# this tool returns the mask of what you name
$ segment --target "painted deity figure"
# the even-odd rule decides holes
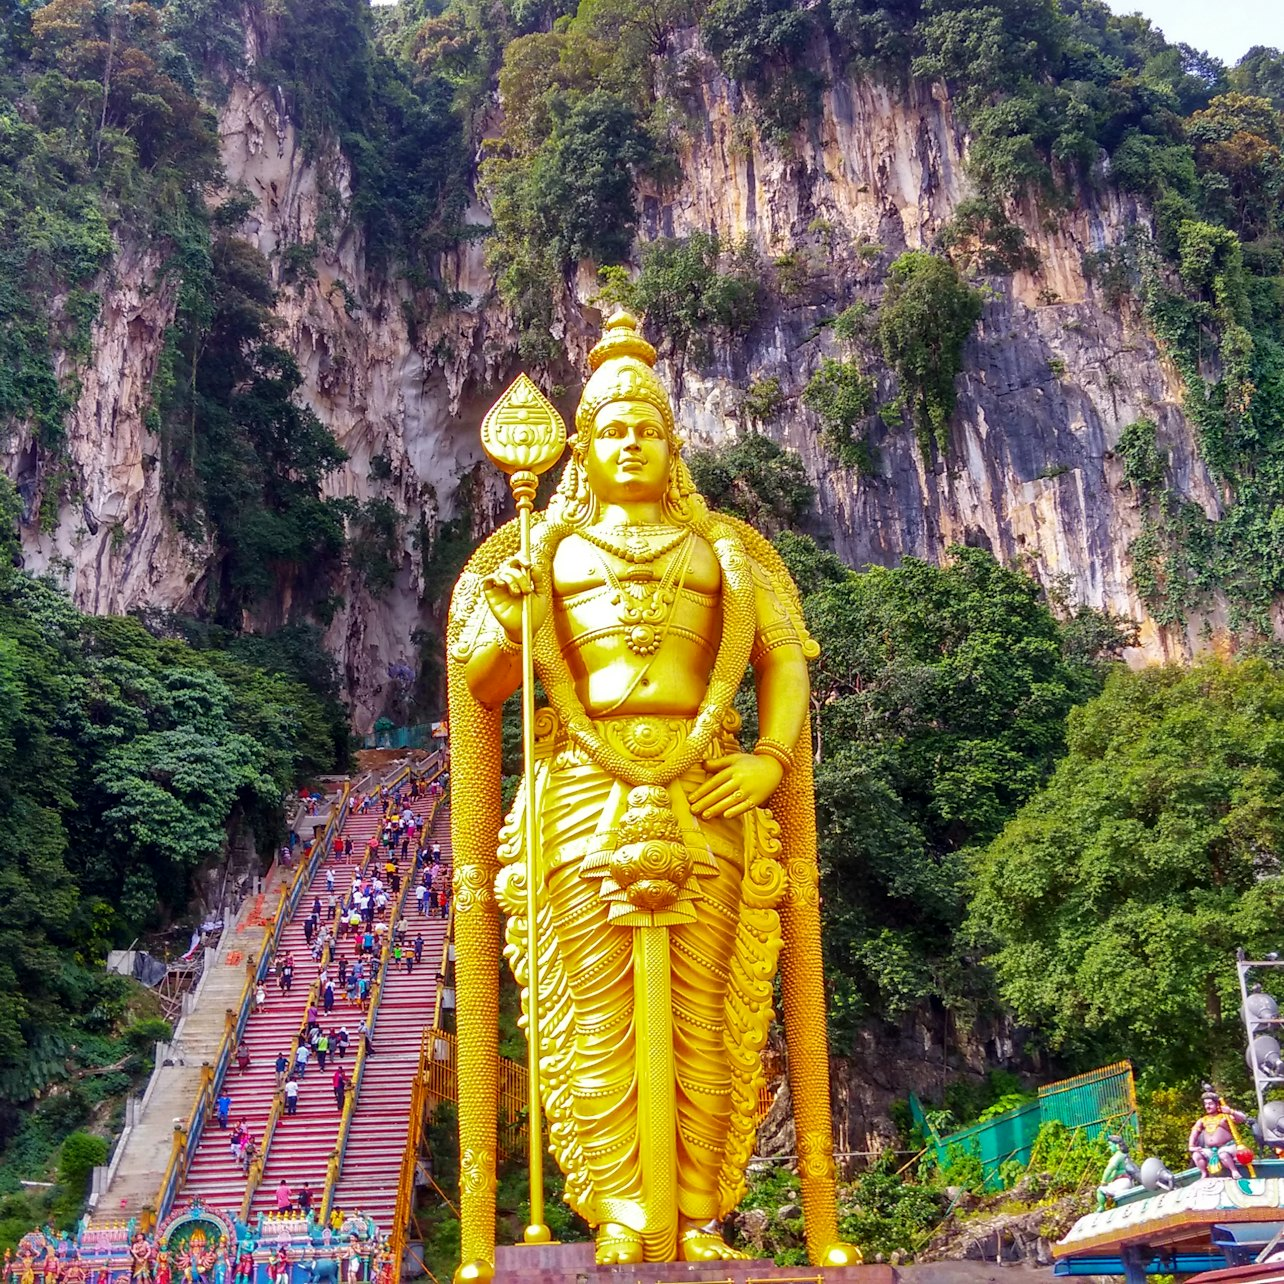
[[[718,1226],[744,1192],[778,959],[784,948],[783,989],[808,1244],[813,1261],[837,1265],[860,1260],[837,1236],[819,947],[807,660],[817,652],[802,621],[797,592],[773,546],[742,522],[710,512],[685,467],[670,401],[653,369],[654,349],[621,314],[592,351],[569,461],[547,511],[533,515],[531,563],[523,564],[512,524],[489,538],[464,570],[451,605],[450,672],[460,1078],[479,1087],[461,1107],[464,1277],[485,1277],[493,1260],[495,1107],[484,1085],[492,1082],[495,906],[507,913],[505,954],[523,986],[528,978],[527,878],[539,883],[539,1043],[550,1149],[565,1173],[565,1198],[595,1229],[599,1263],[731,1258]],[[536,716],[536,784],[498,825],[498,709],[520,683],[523,598],[532,610],[535,667],[548,701]],[[743,747],[733,698],[749,666],[756,682],[759,735]],[[525,808],[536,809],[539,863],[533,872],[523,836]]]
[[[1129,1146],[1121,1135],[1110,1135],[1107,1139],[1110,1149],[1110,1156],[1103,1170],[1097,1190],[1096,1211],[1104,1211],[1108,1201],[1112,1201],[1141,1183],[1141,1170],[1131,1156]]]
[[[135,1234],[130,1244],[130,1275],[132,1284],[148,1284],[152,1278],[154,1254],[153,1246],[144,1234],[140,1232]]]
[[[1193,1124],[1188,1142],[1188,1147],[1194,1163],[1204,1178],[1208,1176],[1211,1163],[1218,1162],[1231,1177],[1239,1178],[1244,1175],[1238,1161],[1240,1143],[1235,1132],[1235,1125],[1245,1123],[1247,1118],[1245,1114],[1227,1105],[1216,1091],[1205,1085],[1201,1098],[1203,1113]]]

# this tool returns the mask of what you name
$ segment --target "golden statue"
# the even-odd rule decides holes
[[[505,954],[522,985],[535,1086],[531,1242],[543,1241],[539,1106],[548,1117],[548,1147],[565,1174],[565,1200],[594,1227],[600,1264],[734,1257],[717,1226],[744,1194],[779,958],[808,1250],[814,1264],[859,1262],[859,1252],[838,1241],[821,964],[807,659],[817,652],[803,625],[797,591],[772,545],[742,521],[709,512],[683,463],[669,399],[654,371],[655,351],[625,313],[608,322],[576,415],[571,457],[546,512],[531,515],[537,472],[557,459],[563,431],[556,413],[524,375],[487,416],[482,440],[512,477],[520,518],[492,535],[469,561],[455,589],[448,628],[460,1092],[462,1279],[488,1278],[494,1262],[497,996],[500,909],[507,915]],[[500,809],[500,707],[523,681],[523,635],[548,704],[534,714],[528,775],[506,820]],[[742,750],[733,700],[748,666],[755,671],[760,733],[751,753]],[[529,956],[531,920],[539,948]]]

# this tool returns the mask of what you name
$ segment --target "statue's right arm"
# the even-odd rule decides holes
[[[470,691],[480,703],[489,707],[499,707],[521,684],[521,657],[520,642],[513,644],[492,616],[485,624],[465,666],[465,675]],[[484,599],[474,608],[489,615]]]
[[[532,616],[532,636],[542,626],[548,614],[549,603],[539,574],[514,557],[482,581],[480,594],[472,609],[476,617],[465,625],[465,636],[470,638],[465,676],[474,697],[485,706],[498,707],[520,686],[522,674],[520,637],[523,600],[528,599]]]

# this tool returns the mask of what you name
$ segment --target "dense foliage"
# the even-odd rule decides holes
[[[962,348],[982,312],[983,294],[963,281],[949,260],[921,252],[908,252],[892,263],[878,320],[879,337],[887,362],[899,376],[902,406],[915,423],[921,449],[928,458],[933,442],[942,453],[946,450],[948,426],[955,405],[955,380],[962,367]]]
[[[193,539],[209,534],[216,544],[218,576],[211,577],[209,608],[214,620],[230,625],[285,584],[305,580],[314,592],[324,591],[326,570],[334,568],[344,548],[343,505],[320,497],[321,480],[346,458],[318,417],[295,401],[301,377],[293,357],[273,339],[272,291],[265,260],[251,245],[221,231],[205,253],[195,253],[185,272],[178,316],[156,385],[156,424],[163,446],[164,480],[172,511]]]
[[[65,418],[78,387],[76,368],[90,355],[92,330],[99,310],[98,279],[114,252],[113,227],[162,239],[195,208],[217,168],[213,121],[163,32],[160,11],[144,3],[106,7],[84,0],[57,0],[38,6],[11,0],[0,9],[0,237],[0,425],[29,422],[35,430],[38,467],[34,490],[46,522],[73,481],[64,465]],[[58,372],[58,357],[69,357],[67,374]]]
[[[281,798],[299,778],[336,765],[332,719],[322,700],[283,672],[258,668],[224,651],[196,651],[180,640],[154,636],[135,620],[81,615],[54,587],[11,569],[0,571],[0,843],[0,984],[7,996],[0,1019],[0,1104],[27,1101],[64,1070],[81,1037],[110,1030],[122,983],[101,971],[105,948],[186,911],[195,871],[223,854],[231,832],[250,834],[268,848],[281,832]],[[17,509],[9,489],[6,516],[11,524]],[[10,536],[2,563],[7,566],[14,545]]]
[[[755,433],[721,450],[692,452],[688,461],[693,479],[701,492],[713,508],[740,516],[765,534],[773,535],[797,526],[809,507],[813,493],[799,458],[766,437]]]
[[[965,911],[966,850],[997,837],[1005,822],[1047,778],[1063,750],[1066,713],[1097,688],[1095,668],[1067,656],[1064,634],[1033,582],[979,550],[958,549],[943,568],[908,559],[899,569],[844,573],[805,597],[806,616],[823,653],[813,676],[814,728],[819,751],[817,791],[833,1020],[840,1036],[873,1013],[893,1019],[933,996],[956,1005],[985,998],[984,980],[976,974],[958,931]]]
[[[970,921],[978,940],[991,953],[1005,1004],[1060,1052],[1083,1059],[1126,1050],[1165,1083],[1238,1067],[1243,1054],[1233,947],[1263,952],[1278,948],[1284,889],[1278,862],[1284,838],[1279,802],[1284,764],[1284,677],[1262,660],[1231,664],[1207,661],[1188,671],[1174,667],[1114,672],[1100,697],[1070,715],[1066,758],[1000,837],[975,859]]]

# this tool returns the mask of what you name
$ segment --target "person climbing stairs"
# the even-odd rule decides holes
[[[411,887],[406,903],[407,945],[412,946],[416,935],[423,934],[422,962],[411,970],[389,965],[372,1036],[374,1054],[367,1058],[355,1105],[332,1207],[347,1213],[359,1212],[373,1217],[382,1230],[392,1225],[402,1158],[406,1143],[411,1090],[418,1069],[422,1030],[432,1023],[448,922],[441,914],[419,914]],[[450,870],[450,832],[449,805],[443,804],[437,809],[426,845],[439,844],[447,875]]]

